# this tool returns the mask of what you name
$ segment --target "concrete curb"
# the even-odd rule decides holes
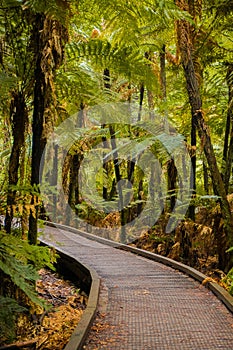
[[[216,295],[218,299],[222,301],[227,308],[233,313],[233,297],[222,287],[217,283],[207,279],[208,277],[195,269],[184,264],[163,256],[153,253],[137,248],[123,244],[111,241],[107,239],[100,237],[94,235],[90,233],[87,233],[81,230],[64,225],[45,222],[46,225],[56,227],[70,232],[75,233],[87,238],[112,247],[130,252],[171,267],[180,271],[188,275],[201,283],[206,282],[204,285],[212,291]]]

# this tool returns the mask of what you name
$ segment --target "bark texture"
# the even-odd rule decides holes
[[[14,214],[14,207],[16,204],[16,190],[11,187],[17,186],[19,178],[20,156],[25,143],[25,136],[26,130],[28,123],[28,113],[24,95],[19,91],[17,92],[13,92],[11,104],[10,109],[10,114],[12,126],[12,131],[13,143],[10,157],[8,175],[8,183],[9,185],[7,197],[7,207],[5,219],[5,228],[7,233],[11,233],[11,225]]]
[[[56,99],[54,81],[54,76],[56,71],[63,62],[64,54],[64,46],[68,39],[67,29],[58,21],[43,14],[36,14],[33,36],[35,59],[35,70],[34,74],[35,78],[34,93],[34,100],[33,123],[32,128],[33,132],[32,149],[31,182],[32,187],[38,192],[40,172],[43,167],[43,161],[42,157],[46,144],[48,136],[53,129],[56,117]],[[32,244],[36,244],[37,240],[37,223],[39,211],[39,207],[37,203],[34,203],[34,196],[32,198],[32,205],[34,204],[36,210],[30,214],[29,221],[29,242]]]

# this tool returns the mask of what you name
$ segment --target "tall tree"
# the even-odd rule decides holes
[[[68,34],[66,25],[57,19],[43,13],[37,13],[35,16],[35,23],[33,31],[34,52],[36,65],[34,74],[35,78],[34,95],[33,107],[34,105],[32,132],[33,130],[31,169],[31,183],[32,187],[36,186],[35,190],[38,191],[40,170],[43,165],[43,161],[42,157],[45,147],[48,135],[52,131],[56,117],[56,101],[54,81],[55,72],[59,68],[63,61],[64,55],[64,46],[68,39]],[[36,205],[36,212],[31,211],[29,221],[29,232],[28,237],[31,244],[36,244],[37,238],[37,222],[39,210],[38,203],[34,203],[34,196],[31,203]],[[69,3],[65,0],[60,3],[62,8],[66,13],[68,17]]]
[[[229,185],[230,177],[232,169],[233,153],[233,65],[232,63],[228,63],[227,75],[226,77],[228,88],[228,98],[227,119],[226,124],[225,137],[223,153],[223,160],[224,164],[223,171],[223,181],[224,179],[226,193],[228,193],[229,189]]]
[[[30,86],[31,80],[31,63],[30,46],[30,26],[27,20],[27,11],[24,11],[19,3],[14,6],[11,3],[5,2],[5,11],[0,7],[0,16],[1,20],[0,25],[2,29],[0,63],[2,70],[1,75],[7,79],[15,82],[9,86],[5,85],[5,89],[9,88],[6,98],[10,95],[9,114],[9,119],[11,124],[12,144],[10,157],[8,167],[8,179],[7,202],[7,206],[5,218],[5,229],[9,234],[11,231],[11,225],[15,210],[17,198],[19,188],[18,184],[20,164],[22,169],[24,165],[23,162],[22,151],[25,147],[25,141],[28,124],[28,110],[27,101],[30,97],[32,93]]]
[[[209,129],[204,119],[202,108],[202,102],[199,84],[193,58],[194,50],[192,36],[192,28],[190,23],[186,20],[179,20],[177,24],[178,43],[179,45],[181,56],[181,61],[184,71],[191,110],[191,112],[194,124],[197,129],[206,158],[208,163],[213,184],[214,191],[217,196],[219,196],[221,209],[224,222],[225,238],[222,242],[221,252],[222,252],[233,245],[233,220],[223,181],[218,167],[216,158],[211,140]],[[233,255],[228,256],[224,253],[219,255],[219,263],[221,268],[228,270],[233,263]],[[176,0],[176,4],[184,11],[190,11],[189,3],[185,0]]]

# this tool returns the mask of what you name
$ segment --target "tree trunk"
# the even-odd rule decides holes
[[[177,174],[177,170],[173,159],[170,159],[167,164],[168,187],[168,195],[170,199],[170,205],[169,209],[171,213],[172,212],[175,206],[176,200],[176,190]],[[167,92],[166,71],[166,47],[164,44],[160,53],[160,82],[162,94],[162,100],[164,104],[166,104],[167,96]],[[167,123],[167,115],[166,106],[164,109],[164,123],[168,124]]]
[[[35,76],[34,99],[33,103],[34,107],[33,116],[32,131],[33,135],[32,142],[31,173],[31,186],[37,193],[39,182],[40,168],[43,154],[46,144],[46,138],[43,133],[44,125],[44,114],[46,106],[46,87],[45,74],[42,69],[42,62],[43,56],[44,44],[41,33],[44,27],[45,17],[44,15],[37,15],[35,24],[36,30],[34,41],[38,43],[37,44],[35,55],[36,59]],[[37,244],[37,227],[38,213],[39,209],[35,202],[35,198],[33,195],[31,204],[35,206],[35,211],[31,210],[29,220],[29,229],[28,238],[30,244]]]
[[[166,74],[166,47],[164,44],[160,53],[160,81],[162,93],[162,98],[163,102],[166,102],[167,96],[167,91]]]
[[[125,227],[126,219],[125,215],[124,204],[123,193],[120,181],[121,179],[120,166],[118,160],[118,152],[116,151],[113,154],[113,160],[115,175],[116,180],[119,199],[119,208],[121,220],[121,231],[120,238],[122,243],[126,243],[126,236]],[[110,124],[109,126],[110,136],[111,140],[110,140],[112,151],[116,150],[117,147],[116,145],[115,134],[114,126]],[[106,68],[104,71],[104,84],[105,88],[110,90],[111,88],[110,77],[110,73],[109,69]],[[106,199],[108,198],[107,190],[104,186],[103,189],[103,198]],[[107,145],[106,142],[107,142],[106,138],[102,138],[102,139],[106,148]],[[103,165],[105,170],[108,171],[108,165],[107,163]],[[106,125],[102,126],[103,127]]]
[[[150,90],[147,86],[147,99],[148,103],[149,111],[150,120],[154,120],[155,118],[154,107],[155,105],[154,100],[154,96],[152,90]],[[150,61],[152,60],[150,51],[145,53],[145,58],[146,58]]]
[[[206,164],[206,162],[207,161],[203,160],[203,168],[204,184],[204,191],[207,196],[209,193],[209,183],[208,168]]]
[[[14,213],[13,205],[16,205],[16,190],[11,187],[16,186],[18,182],[19,177],[20,155],[25,142],[25,135],[26,129],[28,122],[28,116],[26,104],[24,96],[21,92],[14,92],[11,103],[10,111],[12,123],[12,128],[13,144],[10,157],[8,175],[8,182],[7,207],[5,219],[5,229],[7,233],[11,233],[11,225]]]
[[[192,153],[191,157],[192,173],[192,182],[191,180],[192,186],[191,190],[192,192],[192,199],[194,200],[196,196],[196,130],[195,119],[195,115],[196,114],[192,113],[191,132],[191,145]],[[192,220],[195,221],[195,205],[193,202],[189,207],[188,213],[188,217]]]
[[[56,188],[58,179],[58,151],[59,147],[58,145],[54,143],[53,148],[54,153],[53,158],[53,168],[52,173],[51,186],[55,188],[54,189]],[[52,199],[53,205],[53,219],[56,223],[57,221],[57,196],[56,191],[53,195],[53,201]]]
[[[33,123],[32,127],[33,135],[32,143],[31,176],[31,187],[39,194],[39,182],[40,172],[43,168],[43,161],[42,157],[46,144],[49,133],[52,132],[56,117],[56,100],[54,82],[54,76],[55,72],[63,62],[64,50],[64,46],[68,39],[67,29],[61,25],[58,21],[48,17],[43,14],[37,14],[35,18],[35,23],[33,35],[35,62],[35,71],[34,100]],[[29,219],[29,233],[28,237],[31,244],[36,244],[37,240],[37,225],[39,210],[38,199],[33,195],[31,204],[35,206],[35,210],[31,211]],[[62,5],[65,11],[68,7],[65,0]]]
[[[228,193],[229,189],[229,184],[232,167],[233,153],[233,64],[229,64],[226,78],[228,87],[228,97],[228,106],[227,117],[225,133],[224,147],[223,156],[223,181],[224,179],[226,193]],[[229,141],[229,135],[230,137],[230,144]],[[229,143],[229,148],[228,146]]]
[[[170,200],[170,212],[172,212],[175,206],[176,200],[176,193],[177,175],[177,170],[173,159],[170,159],[168,162],[167,166],[168,182],[168,193]]]
[[[104,81],[104,85],[105,89],[109,89],[111,88],[110,79],[110,73],[109,69],[106,68],[104,71],[104,75],[103,77]],[[108,196],[108,191],[107,184],[104,183],[103,186],[103,199],[107,201],[109,197]],[[109,174],[109,168],[108,161],[106,161],[103,165],[103,170],[105,173],[105,175],[104,176],[108,178]],[[103,148],[107,150],[109,149],[109,144],[106,136],[103,136],[102,139],[103,144]],[[100,126],[103,129],[107,126],[104,124]],[[103,157],[105,157],[106,153],[107,152],[103,152]],[[112,190],[111,192],[113,193]],[[111,199],[111,194],[110,197]]]
[[[212,144],[208,127],[205,122],[201,108],[202,107],[202,103],[197,75],[195,71],[193,60],[193,47],[191,33],[191,26],[186,20],[179,20],[177,28],[179,47],[180,45],[181,58],[186,80],[187,89],[193,120],[198,132],[205,155],[207,160],[214,189],[216,195],[220,197],[220,202],[223,219],[226,238],[225,251],[230,247],[233,246],[233,220],[223,181],[218,167]],[[226,255],[225,256],[220,267],[227,270],[233,265],[233,253]],[[176,2],[179,7],[186,10],[188,9],[187,3],[182,0],[177,0]]]
[[[139,121],[141,121],[142,109],[143,105],[144,93],[145,90],[143,82],[140,87],[140,94],[139,105],[138,120]]]
[[[119,208],[121,220],[121,231],[120,238],[122,243],[126,243],[126,236],[125,227],[124,227],[126,223],[125,213],[124,204],[123,193],[120,181],[121,181],[122,177],[121,177],[119,161],[118,156],[118,152],[116,151],[113,154],[113,158],[114,168],[117,186],[118,193],[119,199]],[[111,145],[113,152],[117,148],[116,144],[114,127],[111,125],[109,125],[110,134],[111,138]]]

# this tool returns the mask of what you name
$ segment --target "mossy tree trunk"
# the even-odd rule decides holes
[[[7,207],[5,219],[5,229],[7,233],[11,233],[11,227],[12,221],[14,214],[14,207],[16,204],[16,196],[17,190],[13,187],[17,186],[19,178],[19,174],[20,160],[21,152],[24,146],[26,129],[28,124],[28,113],[24,95],[22,92],[18,91],[12,93],[12,99],[10,109],[10,114],[12,126],[12,131],[13,143],[9,162],[8,175],[8,187],[9,185],[7,196]]]

